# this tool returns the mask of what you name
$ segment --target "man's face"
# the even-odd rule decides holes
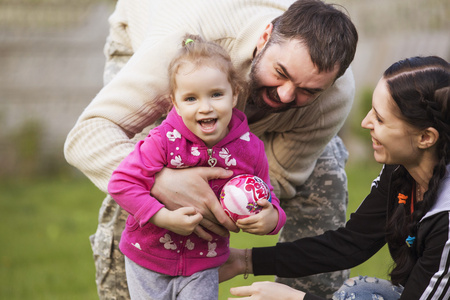
[[[289,40],[278,43],[269,43],[265,48],[269,35],[264,44],[260,38],[257,49],[257,53],[253,61],[250,76],[250,97],[249,102],[255,105],[258,108],[273,113],[285,111],[291,108],[306,106],[310,104],[332,85],[336,77],[338,70],[337,65],[332,71],[319,73],[318,69],[312,62],[307,48],[298,40]]]

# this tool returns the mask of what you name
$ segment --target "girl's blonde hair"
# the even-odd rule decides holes
[[[206,41],[197,35],[186,34],[183,39],[181,48],[171,62],[168,69],[169,81],[169,86],[172,96],[177,87],[176,80],[176,75],[180,68],[188,63],[194,65],[195,68],[206,66],[219,69],[225,74],[226,74],[234,95],[237,95],[244,91],[244,86],[245,84],[241,76],[234,67],[231,61],[229,54],[219,45],[213,42]]]

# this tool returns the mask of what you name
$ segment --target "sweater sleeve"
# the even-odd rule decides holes
[[[252,254],[253,271],[255,275],[276,275],[280,277],[301,277],[309,275],[351,268],[367,260],[385,245],[385,232],[388,185],[392,168],[384,168],[378,178],[373,182],[370,194],[364,200],[355,213],[351,214],[350,218],[345,227],[332,231],[328,231],[319,236],[300,239],[293,242],[279,243],[275,247],[254,248]]]
[[[124,67],[97,95],[84,111],[67,137],[64,150],[67,161],[79,169],[101,190],[106,192],[107,184],[112,172],[124,157],[134,149],[135,142],[132,138],[146,127],[152,124],[168,111],[171,103],[167,93],[168,88],[167,69],[168,61],[174,52],[178,49],[181,38],[181,32],[175,32],[165,37],[158,43],[153,43],[151,39],[146,40]]]
[[[153,215],[164,206],[159,201],[150,195],[150,191],[155,181],[155,174],[161,170],[166,164],[164,150],[161,144],[161,138],[159,132],[156,127],[146,139],[137,143],[134,151],[127,156],[113,173],[108,185],[108,192],[119,205],[129,213],[134,216],[135,220],[142,226],[146,224]]]

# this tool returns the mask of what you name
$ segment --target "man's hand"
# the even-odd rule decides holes
[[[165,168],[160,172],[156,174],[155,183],[151,191],[152,195],[165,205],[168,209],[173,210],[183,207],[193,207],[204,217],[200,224],[205,228],[217,234],[224,236],[229,235],[228,230],[238,232],[239,230],[235,224],[226,214],[221,206],[219,201],[207,182],[212,179],[225,178],[229,178],[233,172],[222,168],[194,167],[195,168],[177,169],[173,169]],[[209,234],[198,225],[194,232],[200,237],[211,241],[211,235]]]

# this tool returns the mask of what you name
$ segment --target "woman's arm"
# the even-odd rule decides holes
[[[384,229],[386,220],[387,195],[391,174],[396,166],[385,166],[379,176],[372,184],[371,192],[362,203],[356,212],[352,214],[345,227],[334,231],[329,231],[319,236],[300,239],[292,242],[279,243],[274,247],[253,248],[250,254],[245,255],[245,251],[232,249],[229,260],[220,269],[220,280],[227,280],[237,275],[246,273],[246,269],[256,275],[276,275],[282,277],[299,277],[326,272],[350,268],[364,262],[385,245],[385,233]]]
[[[382,170],[379,177],[372,184],[371,192],[364,200],[356,212],[351,214],[350,219],[346,224],[346,226],[333,231],[328,231],[321,235],[300,239],[292,242],[278,243],[275,247],[254,248],[252,255],[253,270],[255,275],[276,275],[280,277],[292,278],[351,268],[367,260],[385,245],[385,228],[387,213],[387,198],[390,179],[394,167],[388,166]]]

